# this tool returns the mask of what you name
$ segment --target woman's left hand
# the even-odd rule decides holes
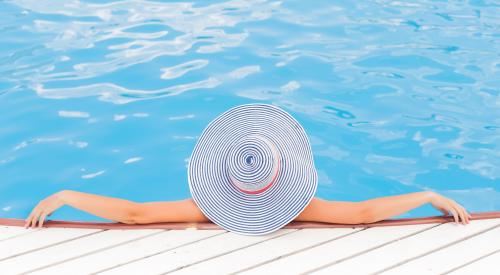
[[[37,220],[39,222],[39,227],[42,227],[45,220],[47,216],[51,215],[55,210],[59,208],[65,204],[60,196],[64,193],[61,191],[50,196],[44,199],[38,203],[36,207],[32,210],[29,216],[25,221],[25,228],[32,227],[36,227]]]

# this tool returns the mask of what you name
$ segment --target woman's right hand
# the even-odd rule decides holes
[[[460,220],[464,224],[468,224],[470,220],[471,216],[466,210],[466,209],[455,201],[451,199],[445,197],[435,192],[431,192],[431,199],[430,203],[431,203],[433,207],[440,211],[445,215],[448,215],[450,211],[453,215],[455,223],[459,223]]]

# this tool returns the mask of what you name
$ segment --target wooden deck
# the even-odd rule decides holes
[[[434,223],[375,227],[337,228],[285,228],[266,236],[244,236],[218,229],[213,230],[119,229],[58,228],[27,229],[17,226],[0,226],[0,274],[114,274],[233,274],[445,274],[499,274],[500,252],[500,218],[472,220],[467,226],[454,223]]]

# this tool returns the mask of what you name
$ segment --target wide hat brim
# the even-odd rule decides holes
[[[191,194],[195,202],[208,219],[225,229],[232,232],[247,235],[261,235],[270,233],[279,229],[293,220],[301,213],[313,198],[317,188],[317,174],[315,169],[311,147],[306,133],[301,124],[285,111],[275,106],[267,104],[244,104],[232,108],[218,116],[205,128],[196,144],[189,161],[188,172],[188,181]],[[279,160],[280,166],[274,181],[269,188],[259,194],[249,194],[241,191],[235,186],[228,175],[228,165],[226,159],[234,141],[255,134],[264,136],[274,144],[279,154]]]

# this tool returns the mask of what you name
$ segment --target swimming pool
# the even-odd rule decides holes
[[[319,177],[317,196],[325,199],[354,201],[423,190],[432,190],[456,200],[472,212],[500,210],[500,32],[499,5],[488,1],[419,1],[412,3],[385,1],[315,1],[313,6],[305,1],[205,1],[200,5],[188,2],[84,1],[21,1],[0,1],[0,217],[25,218],[38,201],[57,191],[70,189],[140,201],[178,200],[190,197],[186,169],[190,154],[203,128],[220,113],[238,104],[254,102],[272,103],[288,111],[302,123],[310,138]],[[99,221],[105,220],[65,206],[52,215],[51,219]],[[438,211],[427,205],[399,217],[439,215]]]

